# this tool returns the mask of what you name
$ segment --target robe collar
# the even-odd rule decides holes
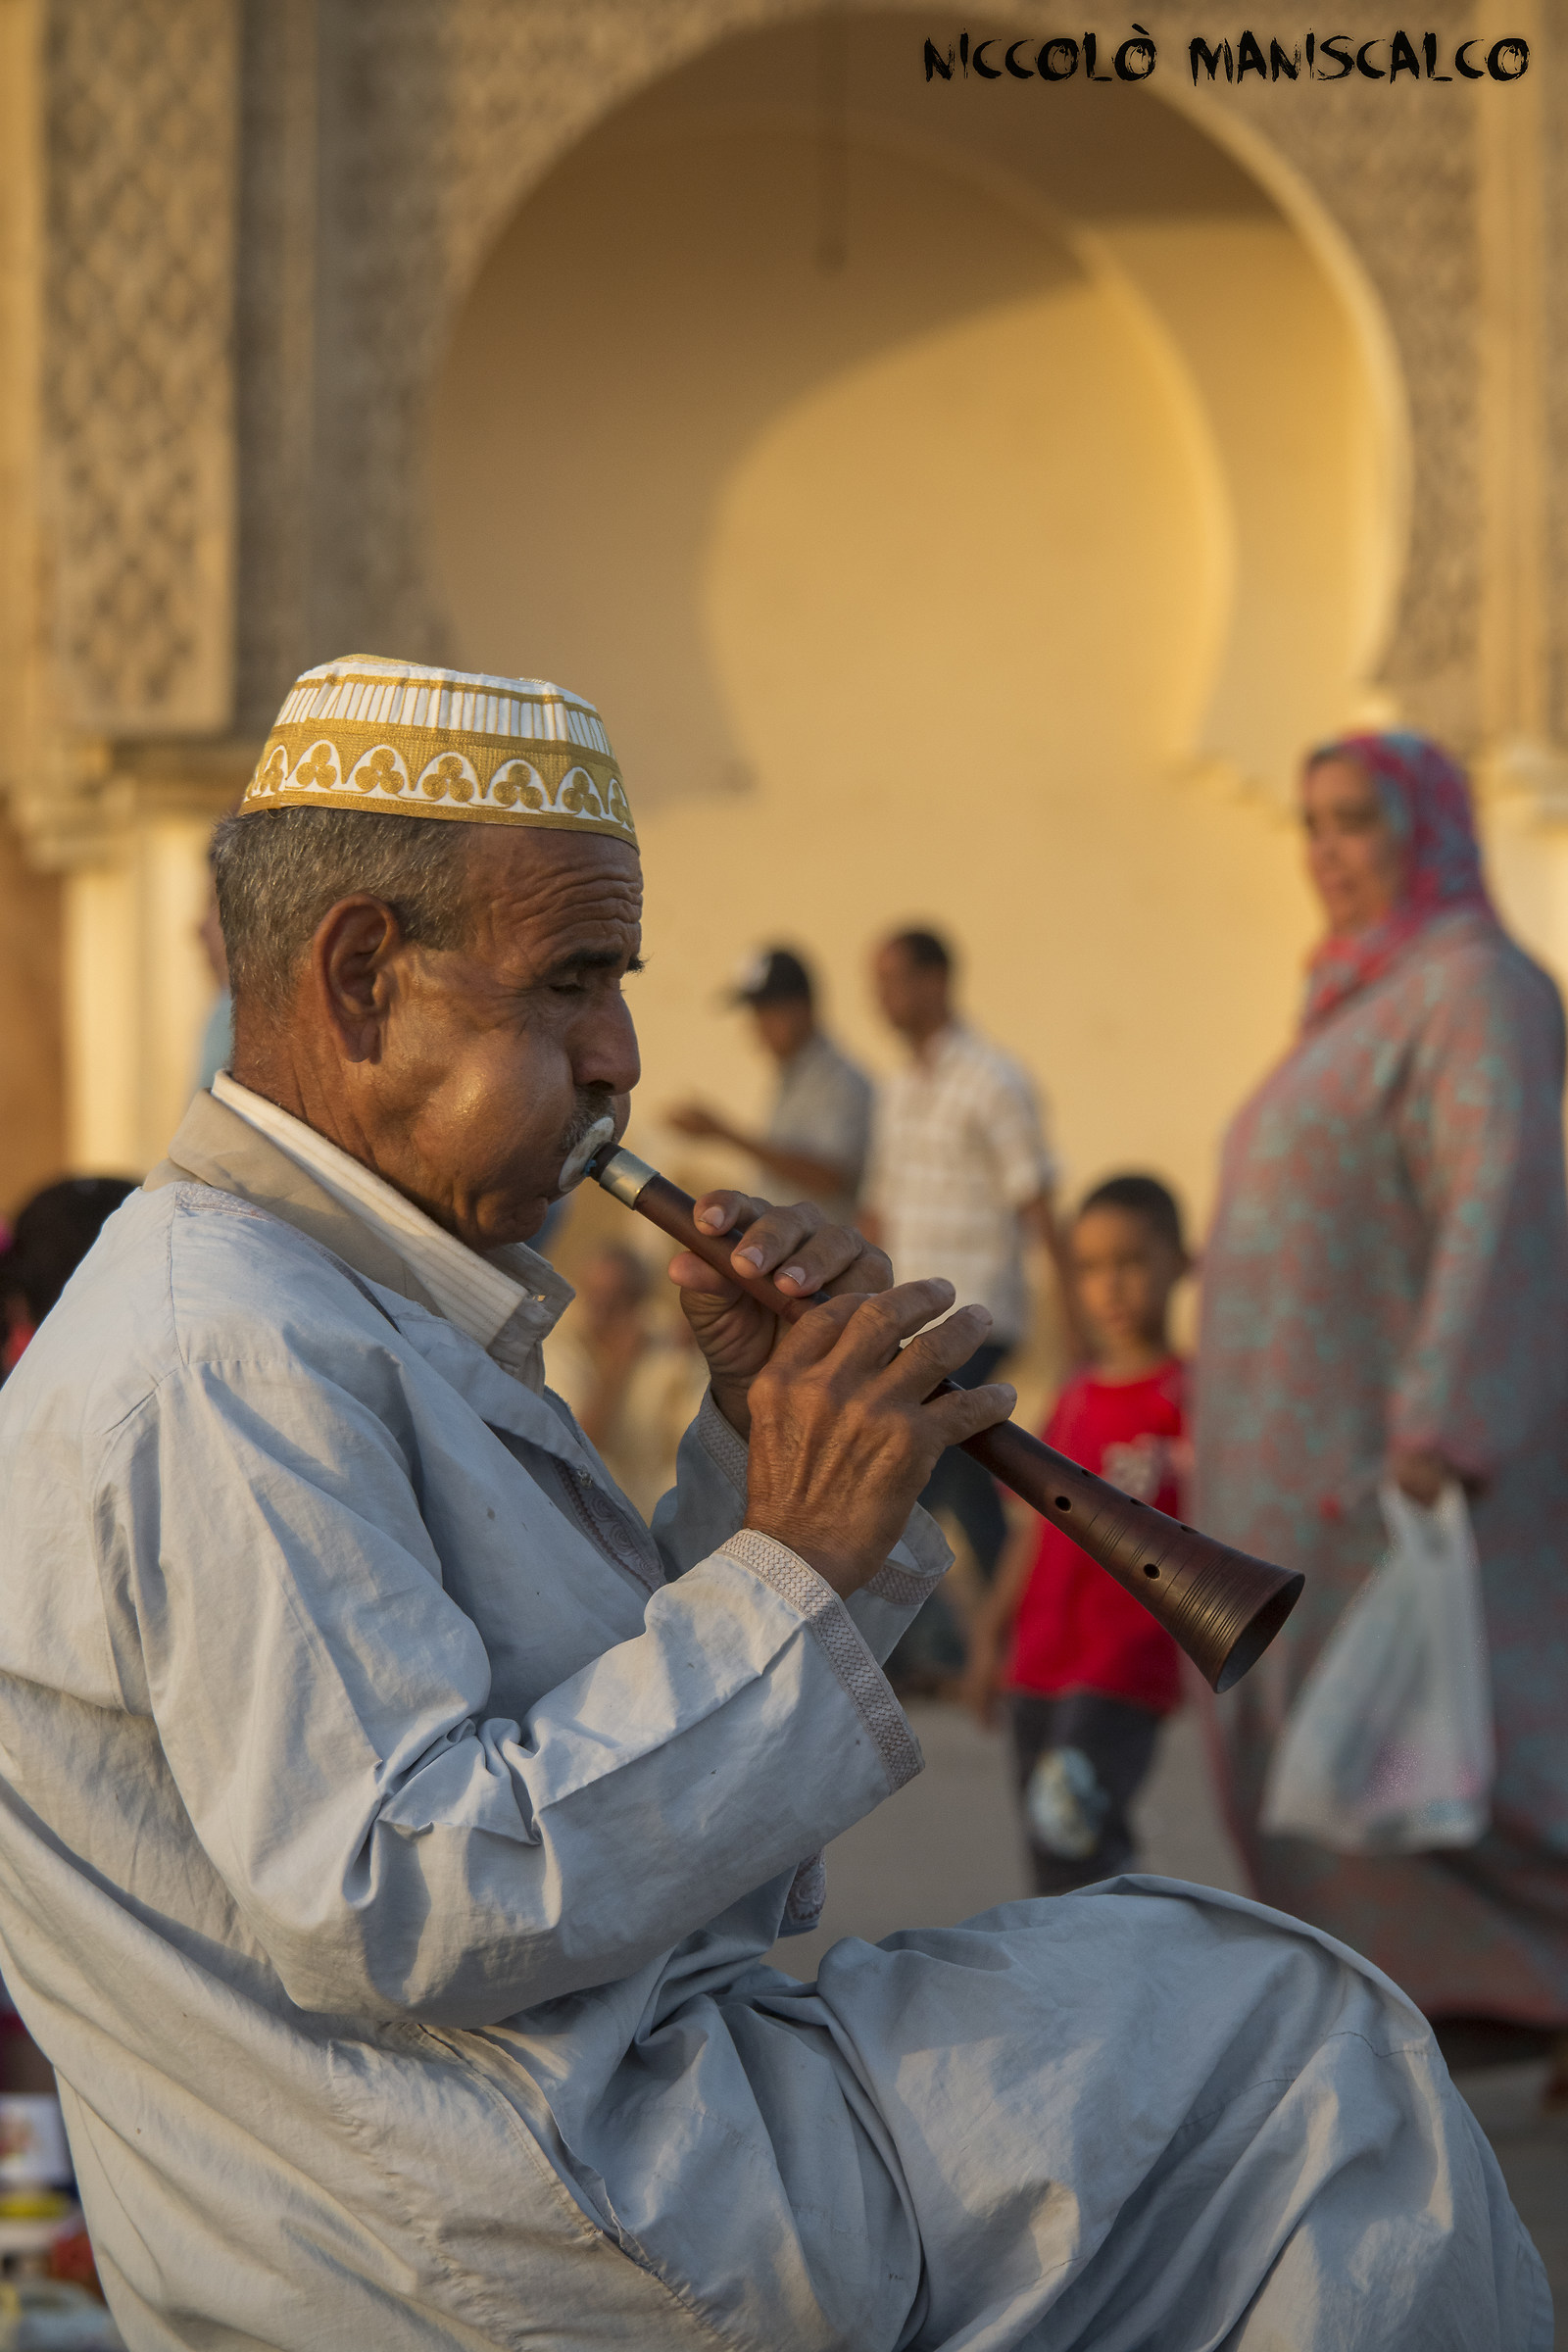
[[[574,1293],[540,1254],[517,1243],[480,1258],[333,1145],[229,1080],[223,1102],[203,1089],[194,1099],[163,1163],[148,1176],[145,1190],[190,1179],[229,1192],[295,1227],[366,1279],[416,1303],[475,1341],[500,1367],[539,1395],[544,1387],[541,1346]],[[300,1129],[299,1153],[285,1147],[285,1136]],[[253,1102],[268,1118],[246,1116]]]

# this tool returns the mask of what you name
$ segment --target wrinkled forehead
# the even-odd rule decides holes
[[[586,969],[621,967],[638,956],[643,904],[643,878],[639,854],[627,843],[593,834],[475,828],[467,880],[475,945],[494,959],[543,972],[572,961]]]

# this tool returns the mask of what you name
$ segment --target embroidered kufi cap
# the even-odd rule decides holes
[[[545,681],[462,672],[354,655],[304,672],[285,699],[239,808],[242,815],[294,806],[327,806],[463,821],[549,826],[609,834],[636,846],[636,834],[614,756],[598,711],[582,698]]]

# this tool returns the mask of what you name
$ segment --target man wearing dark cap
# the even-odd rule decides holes
[[[760,1043],[778,1064],[777,1092],[765,1130],[760,1137],[740,1130],[700,1103],[686,1104],[667,1114],[669,1124],[683,1136],[723,1142],[751,1154],[760,1165],[760,1190],[771,1192],[781,1183],[813,1201],[835,1222],[853,1221],[868,1143],[872,1094],[868,1080],[816,1026],[812,976],[801,956],[786,947],[761,950],[740,975],[727,1001],[752,1009]]]

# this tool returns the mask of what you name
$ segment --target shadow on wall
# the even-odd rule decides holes
[[[1141,90],[923,84],[917,21],[890,14],[846,24],[842,110],[822,107],[816,31],[800,25],[722,43],[594,130],[533,194],[493,248],[458,324],[432,418],[433,534],[462,663],[562,676],[601,703],[628,772],[652,885],[651,970],[636,999],[655,1092],[703,1085],[743,1104],[760,1076],[712,1003],[718,978],[760,936],[794,936],[820,957],[848,1041],[878,1054],[858,964],[868,934],[909,917],[938,918],[968,946],[970,1004],[1038,1072],[1056,1101],[1071,1171],[1152,1156],[1202,1205],[1217,1124],[1284,1034],[1310,918],[1288,837],[1259,807],[1175,779],[1217,756],[1281,786],[1302,742],[1343,721],[1372,642],[1381,512],[1375,409],[1351,325],[1305,244],[1264,192],[1190,122]]]
[[[1060,371],[1092,377],[1095,356],[1072,348],[1090,315],[1120,294],[1135,373],[1159,378],[1154,406],[1188,410],[1177,430],[1199,471],[1206,564],[1186,581],[1185,606],[1203,605],[1200,665],[1164,728],[1170,751],[1228,751],[1247,772],[1278,776],[1304,738],[1340,721],[1375,650],[1391,462],[1357,333],[1302,238],[1262,188],[1191,121],[1141,89],[924,83],[918,20],[893,13],[842,24],[842,107],[823,102],[821,32],[810,23],[726,40],[652,87],[589,134],[527,201],[490,254],[458,327],[436,403],[432,448],[435,538],[463,661],[596,670],[583,684],[613,710],[644,795],[733,790],[752,768],[742,714],[729,708],[702,625],[713,532],[746,456],[797,407],[884,359],[878,393],[914,441],[881,510],[926,516],[920,552],[939,557],[952,505],[984,511],[1009,477],[1025,511],[1037,494],[1032,466],[1080,490],[1079,512],[1050,513],[1038,567],[1004,540],[980,588],[987,606],[1034,601],[1033,569],[1079,565],[1099,541],[1136,541],[1148,464],[1131,438],[1147,421],[1118,403],[1086,432],[1050,374],[1032,377],[1026,353],[988,350],[987,319],[1026,312],[1048,323]],[[921,377],[919,352],[946,340],[968,351],[976,397],[965,412]],[[939,571],[904,581],[899,603],[918,613],[972,586]],[[919,680],[939,628],[905,632],[904,684]],[[850,514],[817,550],[825,571],[862,516]],[[1011,369],[1013,398],[996,412],[982,394]],[[1129,628],[1123,662],[1143,652]]]

